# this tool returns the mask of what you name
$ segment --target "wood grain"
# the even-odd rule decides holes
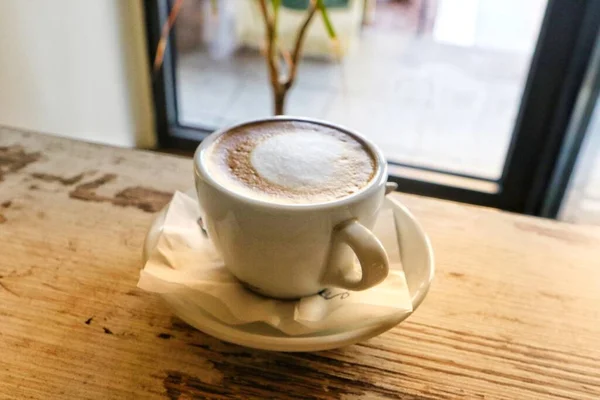
[[[571,225],[409,195],[399,195],[425,227],[432,240],[437,260],[437,277],[422,307],[404,323],[387,333],[363,343],[338,350],[318,353],[288,354],[257,351],[221,342],[179,322],[155,296],[136,290],[143,238],[155,213],[175,190],[184,190],[192,186],[192,165],[189,159],[107,147],[0,128],[0,399],[149,399],[256,398],[377,399],[600,399],[600,229]]]

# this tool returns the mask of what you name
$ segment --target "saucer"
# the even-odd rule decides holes
[[[433,252],[429,239],[418,222],[405,206],[395,199],[386,197],[387,206],[393,208],[398,232],[400,255],[411,299],[413,312],[394,314],[369,324],[299,336],[289,336],[265,323],[260,322],[240,325],[229,325],[215,318],[197,306],[191,306],[191,302],[184,295],[170,293],[161,295],[177,316],[188,324],[205,333],[224,341],[252,348],[275,351],[298,352],[320,351],[347,346],[376,336],[392,328],[405,319],[419,307],[427,292],[434,274],[434,265]],[[168,204],[155,218],[146,236],[143,252],[144,263],[157,243],[164,223],[168,207]],[[196,198],[195,190],[191,189],[185,193]]]

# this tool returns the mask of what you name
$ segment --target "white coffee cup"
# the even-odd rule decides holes
[[[387,164],[381,151],[361,135],[331,123],[304,118],[290,117],[276,117],[247,122],[218,131],[206,138],[199,146],[194,157],[195,182],[200,204],[205,213],[203,220],[209,235],[231,273],[251,289],[266,296],[281,298],[297,298],[316,294],[329,287],[337,287],[352,290],[368,289],[384,280],[388,273],[388,258],[383,246],[371,231],[386,194]],[[218,138],[231,130],[251,126],[257,122],[302,121],[319,124],[353,136],[365,144],[376,160],[376,170],[372,179],[358,192],[337,200],[316,204],[281,204],[242,195],[217,182],[208,172],[206,163],[211,162],[206,151]],[[362,273],[357,273],[355,266],[355,255],[359,262]]]

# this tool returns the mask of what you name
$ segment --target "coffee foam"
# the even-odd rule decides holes
[[[225,187],[248,197],[279,203],[306,204],[326,202],[345,197],[357,192],[368,184],[375,172],[375,163],[374,158],[364,144],[348,134],[313,123],[303,122],[276,121],[261,123],[235,129],[221,136],[207,151],[205,165],[212,177]]]

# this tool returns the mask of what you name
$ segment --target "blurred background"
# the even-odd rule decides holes
[[[287,105],[286,113],[330,120],[363,132],[385,149],[388,159],[496,179],[500,176],[547,0],[487,0],[416,0],[371,2],[368,12],[363,13],[363,2],[346,0],[331,8],[331,15],[343,52],[339,60],[333,60],[329,38],[323,29],[312,29],[306,39],[304,55],[297,81]],[[271,111],[270,89],[263,56],[258,52],[264,41],[260,12],[253,1],[220,1],[219,16],[213,19],[208,2],[186,1],[176,28],[179,119],[182,124],[212,129],[249,119],[268,115]],[[299,1],[283,1],[281,13],[282,41],[290,44],[295,36],[297,10],[292,6]],[[321,22],[317,20],[312,28],[321,28]]]
[[[598,103],[600,52],[598,37],[600,1],[587,0],[325,0],[338,39],[335,46],[318,16],[309,27],[297,79],[287,98],[286,114],[326,119],[360,131],[382,147],[389,161],[392,177],[404,191],[581,223],[600,224],[600,107]],[[160,71],[153,73],[151,67],[162,28],[177,1],[164,0],[90,1],[65,0],[0,1],[0,124],[120,146],[139,147],[188,155],[209,132],[240,121],[272,115],[272,97],[264,56],[265,28],[256,0],[183,0]],[[290,49],[308,6],[308,0],[281,0],[280,44]]]

